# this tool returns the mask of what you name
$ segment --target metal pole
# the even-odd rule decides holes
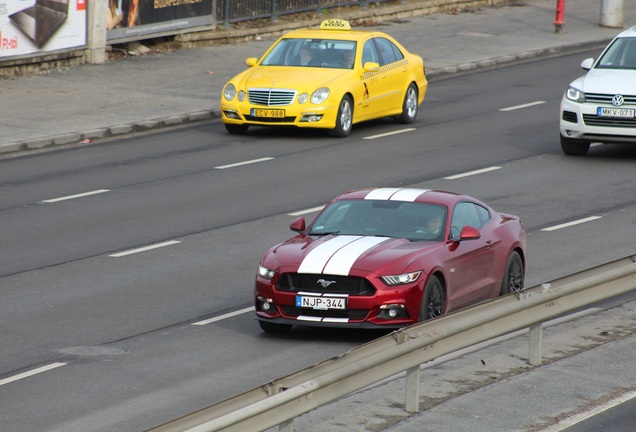
[[[601,0],[600,22],[600,26],[608,27],[613,28],[624,28],[623,15],[623,0]]]
[[[555,29],[555,33],[559,33],[559,34],[563,33],[563,27],[565,23],[564,21],[565,7],[565,0],[557,0],[556,11],[556,15],[554,23]]]
[[[406,378],[406,393],[405,410],[408,412],[415,413],[419,412],[419,392],[420,370],[420,365],[407,369]]]
[[[529,329],[529,359],[528,363],[533,366],[540,366],[542,363],[542,323],[538,323],[530,326]]]

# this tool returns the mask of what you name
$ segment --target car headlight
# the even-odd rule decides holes
[[[233,84],[230,84],[226,85],[223,91],[223,95],[226,100],[231,101],[236,97],[236,89],[234,85]]]
[[[306,103],[309,98],[309,95],[306,93],[302,93],[298,98],[298,102],[299,104],[303,104]]]
[[[566,92],[566,98],[573,101],[581,103],[585,102],[585,93],[575,88],[570,86]]]
[[[313,92],[310,99],[313,104],[319,104],[325,101],[328,97],[330,93],[329,89],[324,87]]]
[[[275,271],[267,268],[261,265],[259,265],[258,270],[258,275],[266,279],[271,280],[275,274]]]
[[[245,100],[245,96],[246,96],[244,91],[242,90],[238,92],[238,98],[237,96],[238,101],[243,102]]]
[[[403,273],[405,274],[386,276],[382,276],[381,278],[385,284],[391,286],[407,284],[414,282],[420,277],[421,271],[415,271],[417,272]]]

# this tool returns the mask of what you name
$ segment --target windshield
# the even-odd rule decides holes
[[[327,39],[282,39],[269,53],[263,60],[261,66],[281,66],[337,68],[352,69],[356,50],[356,41],[347,41]]]
[[[310,227],[308,235],[325,235],[329,234],[350,235],[380,236],[404,238],[411,240],[426,240],[439,241],[443,240],[447,213],[445,207],[433,204],[396,201],[368,200],[342,200],[330,204],[316,219]]]
[[[596,67],[599,68],[624,69],[636,69],[636,38],[618,38],[610,45],[599,60]]]

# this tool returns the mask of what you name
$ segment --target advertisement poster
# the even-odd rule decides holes
[[[104,0],[109,2],[107,30],[107,41],[112,42],[118,39],[130,39],[136,36],[147,36],[160,33],[164,34],[184,29],[202,26],[210,26],[212,22],[212,0]]]
[[[25,55],[40,52],[47,52],[64,49],[86,46],[86,0],[0,0],[0,58],[5,57]]]

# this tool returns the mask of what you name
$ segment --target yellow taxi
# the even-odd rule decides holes
[[[288,33],[276,41],[260,59],[248,58],[245,63],[250,67],[233,78],[224,86],[220,106],[223,123],[230,134],[244,134],[250,126],[291,126],[326,129],[332,136],[344,137],[350,134],[353,124],[372,119],[391,116],[401,123],[412,123],[416,119],[419,106],[424,99],[428,84],[422,57],[409,52],[391,36],[381,32],[352,30],[349,22],[338,19],[330,19],[322,22],[319,29],[296,30]]]

